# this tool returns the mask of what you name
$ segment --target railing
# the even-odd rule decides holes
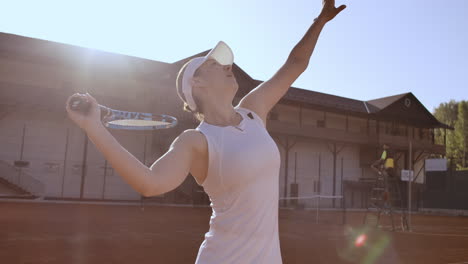
[[[12,165],[7,162],[0,160],[0,177],[11,184],[12,184],[27,192],[36,196],[43,196],[45,189],[45,187],[43,183],[37,179],[23,171],[22,168],[18,168]]]
[[[393,147],[402,148],[408,148],[410,139],[406,136],[391,135],[385,134],[379,134],[371,133],[371,134],[355,132],[332,128],[320,127],[309,125],[303,125],[301,126],[297,123],[287,122],[275,120],[268,120],[267,125],[267,129],[271,132],[275,133],[309,137],[336,141],[369,145],[380,145],[384,143],[391,143]],[[445,146],[441,145],[433,144],[430,139],[411,139],[413,148],[415,150],[422,149],[431,151],[434,153],[445,154]]]

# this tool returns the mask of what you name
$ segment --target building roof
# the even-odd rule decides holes
[[[124,74],[131,74],[131,78],[154,82],[159,82],[170,79],[174,79],[178,70],[184,63],[194,57],[203,56],[207,54],[209,50],[194,55],[172,63],[166,63],[128,56],[105,52],[100,52],[96,55],[94,50],[71,45],[36,39],[4,33],[0,33],[0,56],[13,56],[27,60],[32,60],[37,63],[53,63],[73,67],[82,64],[93,64],[93,69],[104,69],[98,74],[114,74],[118,72]],[[364,101],[293,87],[292,86],[281,100],[280,103],[299,104],[305,107],[349,115],[416,124],[425,127],[434,127],[451,128],[437,120],[411,92]],[[235,63],[232,70],[238,80],[239,86],[238,96],[242,97],[263,82],[253,78]],[[89,56],[91,52],[94,56]]]
[[[329,94],[292,87],[287,93],[284,98],[285,100],[289,100],[322,107],[327,108],[338,110],[347,111],[358,113],[367,114],[367,111],[363,101],[333,95]]]
[[[405,94],[401,94],[390,96],[384,97],[372,100],[367,101],[367,104],[374,106],[377,111],[378,111],[385,108],[390,105],[404,97],[408,95],[410,93],[403,93]]]

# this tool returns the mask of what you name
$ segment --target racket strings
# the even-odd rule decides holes
[[[169,125],[172,123],[164,121],[148,120],[127,119],[121,119],[123,120],[116,120],[108,122],[108,123],[117,125],[128,126],[160,126]]]

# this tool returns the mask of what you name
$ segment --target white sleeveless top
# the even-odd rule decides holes
[[[207,176],[202,185],[210,198],[212,210],[209,232],[205,233],[205,240],[201,244],[195,264],[282,264],[278,231],[278,214],[280,153],[276,144],[267,131],[260,117],[253,111],[236,106],[235,110],[244,118],[238,126],[217,126],[202,122],[196,129],[205,135],[208,143],[209,159]]]

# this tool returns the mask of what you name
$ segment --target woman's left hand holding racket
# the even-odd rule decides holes
[[[101,110],[98,104],[97,100],[87,93],[83,94],[76,93],[71,96],[67,99],[66,106],[66,110],[68,114],[68,117],[82,129],[86,131],[93,127],[97,126],[102,125],[101,120]]]

